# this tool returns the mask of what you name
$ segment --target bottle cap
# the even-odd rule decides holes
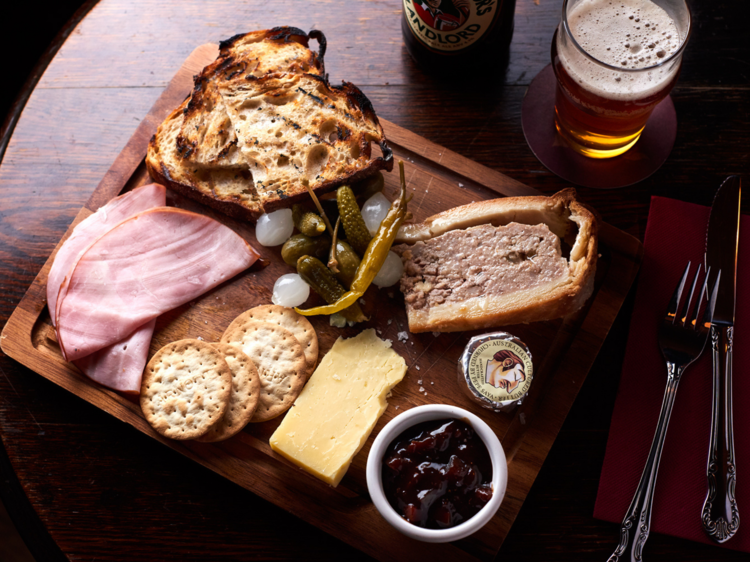
[[[520,339],[506,332],[495,332],[473,337],[467,344],[459,361],[458,370],[459,383],[465,390],[470,398],[484,407],[497,412],[510,410],[519,405],[528,393],[533,377],[533,365],[530,350]]]

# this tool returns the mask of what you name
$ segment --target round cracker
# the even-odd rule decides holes
[[[251,422],[263,422],[274,418],[287,410],[293,403],[301,391],[306,381],[307,364],[302,347],[291,332],[276,324],[247,321],[224,333],[220,342],[239,346],[254,362],[258,370],[261,386],[259,403]]]
[[[260,377],[254,363],[239,347],[227,344],[214,343],[210,344],[221,352],[232,373],[232,382],[227,409],[221,421],[215,425],[205,434],[196,440],[203,442],[216,442],[225,440],[235,435],[245,427],[252,417],[259,402],[260,390]]]
[[[231,323],[226,332],[233,330],[247,322],[266,322],[278,325],[290,331],[302,346],[308,366],[307,376],[311,375],[317,363],[319,351],[317,334],[309,320],[292,309],[278,305],[261,305],[248,310],[240,315]]]
[[[212,426],[221,421],[226,411],[232,383],[232,373],[220,352],[207,343],[189,339],[170,343],[158,351],[147,365],[142,382],[140,400],[141,407],[147,421],[157,432],[166,437],[179,440],[194,439],[208,432]]]

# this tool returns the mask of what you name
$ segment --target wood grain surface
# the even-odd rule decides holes
[[[238,32],[283,24],[322,29],[330,39],[326,62],[333,81],[347,79],[362,87],[382,117],[548,194],[568,185],[539,164],[525,143],[520,123],[520,104],[529,81],[549,62],[549,43],[560,12],[560,2],[519,0],[509,68],[488,70],[478,81],[440,82],[417,70],[402,46],[399,0],[378,2],[278,0],[274,2],[135,1],[101,0],[75,29],[39,81],[13,133],[0,169],[0,320],[4,324],[79,210],[179,66],[196,45],[217,41]],[[5,357],[0,358],[0,434],[8,458],[0,459],[2,495],[37,558],[121,560],[134,558],[172,560],[238,559],[309,560],[362,558],[356,550],[157,444]],[[616,191],[579,190],[579,195],[614,225],[642,238],[651,195],[664,195],[707,205],[723,177],[732,173],[747,175],[750,122],[750,57],[741,2],[692,2],[695,27],[678,85],[673,94],[680,124],[674,151],[662,169],[638,186]],[[606,559],[616,541],[617,526],[591,517],[631,311],[624,307],[497,559],[538,561]],[[650,558],[662,560],[745,560],[748,556],[653,534],[645,551]]]
[[[456,387],[456,364],[468,339],[487,330],[457,333],[408,335],[403,299],[396,287],[380,290],[372,286],[361,298],[362,308],[371,321],[352,328],[332,328],[326,316],[309,318],[318,336],[321,357],[326,354],[338,337],[352,337],[365,328],[374,327],[406,361],[408,374],[392,393],[388,407],[335,491],[273,454],[267,442],[283,416],[262,424],[249,424],[239,436],[218,444],[172,441],[157,434],[145,420],[137,403],[91,382],[63,359],[46,307],[46,280],[57,252],[74,227],[102,205],[131,188],[151,182],[143,164],[148,142],[160,122],[191,92],[193,75],[216,58],[218,46],[206,43],[192,52],[137,128],[26,293],[0,335],[2,351],[39,374],[113,416],[289,512],[378,559],[408,561],[419,555],[436,560],[492,560],[503,542],[635,278],[643,254],[639,240],[603,222],[599,227],[598,259],[594,293],[581,310],[561,320],[513,326],[513,333],[527,344],[534,359],[534,383],[522,406],[510,412],[492,413],[475,404]],[[508,484],[499,514],[471,537],[450,545],[421,544],[406,538],[387,524],[368,499],[364,470],[371,443],[385,424],[400,413],[419,405],[437,403],[464,407],[486,421],[503,444],[508,465]],[[414,196],[410,209],[415,222],[470,201],[506,196],[538,194],[533,189],[382,119],[382,124],[395,160],[405,161],[407,190]],[[187,338],[217,341],[235,317],[252,307],[270,302],[270,289],[278,277],[292,270],[281,258],[278,248],[261,248],[251,227],[170,192],[167,204],[213,217],[230,227],[260,252],[263,266],[255,267],[158,319],[150,346],[150,356],[171,342]],[[384,193],[394,200],[399,190],[398,172],[385,173]],[[315,295],[305,307],[324,303]]]

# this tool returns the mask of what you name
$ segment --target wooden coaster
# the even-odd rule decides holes
[[[674,146],[677,126],[676,113],[670,97],[665,98],[654,110],[639,140],[630,150],[619,156],[607,159],[595,159],[583,156],[572,149],[557,132],[554,123],[554,111],[556,80],[551,63],[532,80],[522,103],[522,127],[528,144],[541,163],[558,176],[580,186],[603,189],[619,188],[634,184],[647,178],[662,166]]]

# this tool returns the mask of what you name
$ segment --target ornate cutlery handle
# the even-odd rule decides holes
[[[735,494],[736,471],[734,449],[732,403],[732,352],[733,326],[712,326],[710,331],[713,360],[713,397],[711,430],[707,470],[708,490],[701,517],[704,530],[710,538],[719,543],[725,542],[735,534],[740,523]]]
[[[643,548],[650,532],[651,508],[661,454],[680,378],[684,369],[672,363],[667,363],[668,378],[659,419],[648,457],[637,490],[622,522],[620,532],[620,542],[613,554],[609,557],[607,562],[635,562],[643,560],[642,553]]]

